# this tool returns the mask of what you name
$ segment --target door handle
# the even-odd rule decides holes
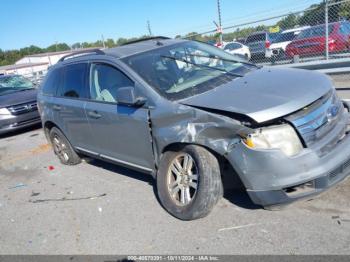
[[[102,117],[103,116],[96,111],[89,111],[88,114],[88,116],[92,118],[97,119]]]
[[[61,110],[61,106],[57,105],[53,105],[53,109],[56,111],[60,111]]]

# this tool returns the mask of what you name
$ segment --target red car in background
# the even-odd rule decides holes
[[[314,26],[304,30],[298,35],[296,39],[289,44],[286,49],[286,53],[287,57],[291,58],[297,55],[302,56],[323,55],[326,51],[326,29],[324,24],[322,25]],[[350,51],[350,21],[342,21],[340,22],[329,23],[329,38],[328,43],[329,49],[329,53],[333,53]]]

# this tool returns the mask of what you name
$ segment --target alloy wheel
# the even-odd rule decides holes
[[[198,184],[199,180],[198,169],[195,162],[191,156],[187,153],[183,153],[175,157],[173,161],[170,164],[167,175],[167,179],[168,191],[172,201],[177,205],[181,206],[185,206],[191,203],[195,197],[197,192]]]

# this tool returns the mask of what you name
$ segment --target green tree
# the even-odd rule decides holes
[[[298,16],[294,14],[291,14],[283,18],[279,21],[278,21],[276,25],[280,27],[283,30],[293,28],[297,25],[298,25],[299,21],[298,22],[299,18]]]

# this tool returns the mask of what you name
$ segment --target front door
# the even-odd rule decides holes
[[[121,87],[134,86],[134,82],[114,66],[103,63],[92,63],[90,67],[90,99],[85,106],[85,112],[90,125],[92,150],[98,153],[103,157],[120,163],[129,165],[149,171],[154,167],[154,161],[150,129],[148,121],[148,108],[137,108],[117,104],[117,89]]]

